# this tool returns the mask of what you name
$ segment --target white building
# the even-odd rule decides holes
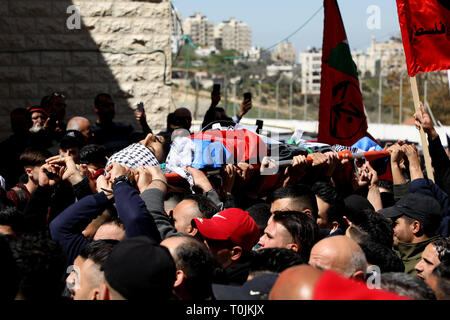
[[[267,76],[272,77],[270,76],[282,75],[286,76],[288,78],[292,78],[294,74],[294,66],[292,65],[279,65],[271,64],[273,65],[268,65],[266,68]]]
[[[228,21],[224,21],[215,27],[214,32],[215,44],[218,49],[233,49],[241,53],[243,53],[249,50],[251,46],[251,28],[246,24],[240,21],[238,21],[234,18],[230,18]]]
[[[305,51],[301,51],[299,54],[299,61],[301,69],[301,81],[302,93],[313,94],[319,94],[320,92],[321,67],[322,51],[323,50],[319,49],[313,48],[309,48]]]
[[[294,64],[296,61],[296,48],[291,42],[287,41],[285,42],[279,43],[276,50],[272,52],[272,60],[275,62],[279,62],[283,63]]]
[[[374,60],[376,65],[379,64],[379,68],[374,71],[378,73],[380,67],[382,71],[399,71],[405,68],[405,58],[402,40],[398,38],[391,37],[387,42],[378,43],[375,41],[375,37],[372,37],[371,46],[367,49],[367,53],[370,58]]]
[[[369,72],[372,77],[378,74],[380,70],[387,72],[397,71],[398,72],[405,69],[405,58],[403,46],[401,39],[395,38],[390,38],[389,41],[377,43],[374,37],[372,37],[371,44],[366,53],[362,51],[352,51],[352,57],[362,77],[368,72]]]
[[[184,31],[192,40],[195,45],[205,46],[210,47],[214,47],[214,23],[208,20],[205,16],[200,13],[196,13],[195,15],[191,16],[184,21],[183,26]]]
[[[212,47],[199,47],[195,49],[195,52],[196,56],[201,57],[206,57],[212,54],[216,53],[217,50],[216,49],[213,45]]]
[[[263,49],[262,47],[258,46],[253,46],[248,50],[246,50],[243,54],[244,56],[248,56],[247,60],[245,61],[250,62],[257,62],[263,60],[261,61],[269,62],[271,58],[270,52]]]

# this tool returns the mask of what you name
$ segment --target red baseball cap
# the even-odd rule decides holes
[[[255,221],[253,219],[247,212],[237,208],[229,208],[216,214],[210,219],[194,218],[193,220],[201,235],[207,239],[218,240],[230,240],[235,244],[240,246],[245,250],[250,251],[258,241],[260,236],[260,232]]]
[[[48,116],[48,114],[46,110],[42,108],[38,105],[31,105],[26,108],[27,111],[31,114],[35,112],[39,112],[45,115],[46,116]]]
[[[409,298],[398,295],[395,293],[379,289],[371,289],[363,282],[346,278],[331,271],[325,271],[320,277],[314,288],[314,300],[410,300]]]

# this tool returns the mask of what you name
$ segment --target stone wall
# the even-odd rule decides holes
[[[82,115],[94,122],[96,117],[92,108],[95,95],[101,92],[106,92],[112,95],[116,105],[116,121],[130,123],[140,130],[134,118],[133,110],[138,102],[144,102],[148,121],[152,129],[158,130],[165,127],[166,116],[170,107],[171,87],[164,84],[163,80],[164,68],[164,55],[160,53],[147,53],[131,54],[131,51],[140,52],[148,52],[154,49],[162,49],[167,57],[166,82],[171,82],[171,51],[170,47],[171,19],[170,0],[145,0],[139,1],[119,0],[0,0],[0,139],[10,134],[9,113],[12,109],[33,104],[39,104],[42,97],[54,91],[63,91],[67,96],[66,122],[73,115]],[[73,5],[78,6],[81,17],[80,28],[70,30],[67,26],[67,21],[77,23],[73,11],[67,13],[67,8]],[[113,53],[118,51],[127,53]]]

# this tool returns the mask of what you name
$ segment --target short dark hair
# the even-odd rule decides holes
[[[112,250],[119,242],[118,240],[108,239],[99,240],[93,241],[89,243],[80,251],[79,255],[84,259],[90,259],[96,264],[100,266],[105,262]]]
[[[273,217],[273,221],[277,222],[283,225],[287,230],[292,237],[294,242],[298,245],[299,249],[299,253],[301,257],[307,261],[309,260],[310,251],[319,238],[319,233],[318,226],[315,220],[308,214],[298,211],[275,211]]]
[[[269,202],[272,203],[277,200],[287,198],[296,199],[296,202],[301,203],[301,208],[298,210],[302,211],[306,209],[310,209],[314,218],[317,218],[318,214],[318,208],[316,199],[314,194],[309,186],[302,184],[298,184],[294,185],[291,185],[284,187],[279,188],[275,190],[269,198]]]
[[[35,166],[41,166],[45,164],[45,160],[51,157],[52,155],[48,150],[35,148],[30,147],[30,148],[25,149],[22,153],[19,158],[21,165],[25,167],[30,166],[34,167]]]
[[[423,280],[416,276],[410,274],[406,274],[401,272],[390,272],[386,273],[381,273],[381,288],[385,290],[394,292],[402,296],[408,297],[417,300],[434,300],[436,299],[435,295],[432,290]]]
[[[99,106],[101,99],[105,98],[108,99],[112,99],[111,95],[107,93],[101,93],[97,94],[94,100],[94,104],[95,106]]]
[[[17,239],[10,242],[12,252],[19,269],[20,282],[19,291],[26,300],[55,300],[59,299],[63,291],[64,285],[63,277],[66,270],[66,257],[61,247],[57,242],[50,239],[47,232],[36,232],[32,233],[25,233]]]
[[[215,214],[219,211],[219,208],[209,199],[205,196],[200,194],[190,194],[185,196],[183,200],[191,200],[195,201],[202,216],[201,218],[210,219]]]
[[[293,266],[303,264],[307,262],[297,253],[292,250],[285,248],[264,248],[257,251],[252,252],[252,256],[250,262],[250,273],[255,275],[259,273],[265,272],[269,272],[280,273],[286,269]]]
[[[98,163],[102,165],[104,167],[106,166],[107,160],[106,148],[102,145],[93,144],[89,144],[81,148],[81,149],[79,153],[80,163],[85,164]]]
[[[268,221],[271,215],[270,209],[270,205],[266,203],[258,203],[253,205],[246,209],[246,210],[249,214],[255,221],[260,231],[261,235],[263,234],[265,229],[267,226]]]
[[[442,262],[434,268],[431,274],[432,276],[436,276],[438,279],[437,283],[437,287],[435,293],[438,299],[445,300],[449,300],[450,298],[450,260],[445,260],[447,261]]]
[[[402,261],[396,253],[390,248],[376,242],[370,241],[359,243],[359,244],[365,255],[368,263],[372,265],[377,265],[382,273],[391,272],[404,272],[405,267]]]
[[[391,193],[393,193],[393,183],[392,181],[384,180],[380,179],[378,182],[378,186],[386,189]]]
[[[54,97],[60,97],[64,99],[66,98],[65,94],[62,93],[57,91],[55,91],[50,94],[45,96],[41,99],[40,105],[43,109],[48,110],[49,107],[51,102]]]
[[[190,235],[179,235],[184,241],[173,251],[173,256],[177,269],[181,270],[186,274],[185,285],[193,300],[202,300],[210,298],[212,295],[212,290],[211,286],[213,281],[214,271],[217,266],[211,253],[203,243]]]
[[[362,230],[359,226],[355,225],[352,225],[347,228],[348,235],[351,236],[349,237],[359,244],[366,242],[371,241],[371,237],[370,236],[366,231]]]
[[[450,239],[442,237],[440,237],[430,243],[434,246],[438,256],[439,261],[441,262],[450,261]]]
[[[50,102],[52,98],[52,95],[47,95],[43,97],[40,102],[40,106],[46,110],[48,110],[49,106],[50,106]]]
[[[16,208],[17,207],[13,207],[9,206],[11,207],[6,207],[0,210],[0,225],[4,225],[9,226],[11,227],[13,231],[18,232],[22,231],[24,227],[24,222],[25,222],[23,213]]]
[[[117,213],[114,206],[111,207],[112,210],[111,215],[100,225],[113,224],[125,230],[125,227],[123,223],[120,218],[116,215]]]
[[[367,233],[370,237],[371,241],[379,243],[388,247],[392,247],[393,243],[393,231],[392,224],[389,220],[379,213],[373,210],[369,209],[364,209],[357,215],[352,216],[350,220],[354,226],[358,227]]]
[[[338,193],[336,189],[330,184],[332,183],[322,181],[318,181],[312,186],[312,190],[314,194],[329,205],[328,214],[328,222],[338,222],[341,227],[343,224],[343,217],[345,210],[345,204],[342,197]]]
[[[423,222],[413,218],[406,215],[403,215],[398,218],[402,218],[405,219],[406,223],[410,226],[414,221],[418,221],[420,224],[420,229],[426,236],[431,237],[435,236],[440,225],[440,220],[436,219],[425,219],[428,221],[424,222]]]
[[[80,149],[86,144],[84,137],[79,130],[67,130],[65,135],[62,138],[60,142],[60,149],[65,151],[70,148],[74,147],[78,147]]]

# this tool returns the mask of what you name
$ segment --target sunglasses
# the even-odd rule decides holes
[[[60,97],[64,99],[67,97],[62,93],[56,92],[54,92],[50,95],[56,97]]]

